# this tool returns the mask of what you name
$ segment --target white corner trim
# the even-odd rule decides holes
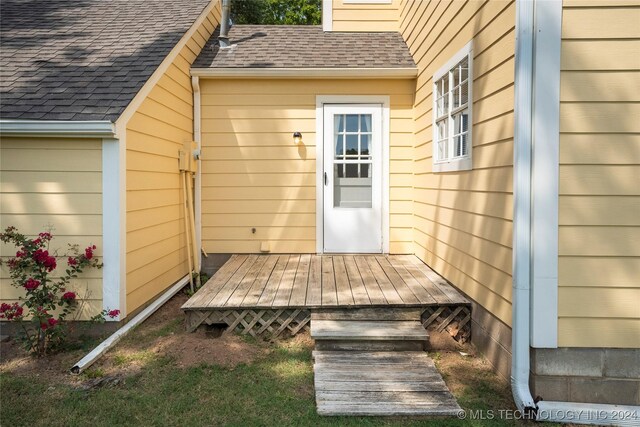
[[[114,138],[115,134],[115,127],[113,123],[109,121],[60,121],[38,120],[18,120],[4,119],[0,121],[0,135],[5,136],[69,137],[88,138]]]
[[[332,30],[333,24],[332,26],[333,16],[333,0],[322,0],[322,21],[323,31],[327,32]]]
[[[558,214],[559,192],[558,187],[559,165],[559,119],[560,97],[560,66],[562,7],[562,0],[536,1],[535,12],[535,30],[533,88],[533,112],[532,202],[532,265],[531,304],[531,346],[538,348],[557,348],[558,332]]]
[[[111,310],[116,309],[120,310],[120,315],[114,319],[108,318],[107,321],[117,321],[126,317],[126,282],[125,259],[126,244],[125,223],[125,177],[124,164],[125,158],[124,141],[116,139],[102,139],[102,203],[103,267],[102,271],[103,291],[103,309]]]
[[[382,239],[383,253],[389,253],[390,247],[390,223],[389,219],[390,211],[389,191],[390,133],[390,97],[386,95],[316,95],[316,153],[320,153],[316,157],[316,253],[324,253],[324,122],[324,104],[382,104],[382,136],[381,140],[383,145],[382,178]]]
[[[126,108],[117,120],[115,124],[119,125],[123,123],[126,124],[135,113],[151,91],[162,77],[188,42],[202,25],[210,13],[218,4],[218,0],[211,0],[192,25],[177,43],[173,47],[167,56],[163,60]]]
[[[289,79],[300,78],[342,78],[365,79],[382,78],[393,79],[415,78],[418,74],[418,68],[191,68],[191,75],[195,76],[213,78],[285,78]]]
[[[201,124],[201,95],[199,77],[193,76],[191,80],[192,83],[194,108],[193,117],[193,134],[200,156],[197,161],[197,170],[195,176],[195,193],[194,197],[195,225],[195,236],[197,252],[193,255],[200,258],[202,247],[202,175],[201,168],[202,164],[200,160],[202,153]]]

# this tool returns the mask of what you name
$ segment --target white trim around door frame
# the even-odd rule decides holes
[[[324,104],[380,104],[382,108],[382,209],[382,243],[383,253],[389,253],[389,180],[390,140],[390,97],[385,95],[316,95],[316,102],[316,252],[320,254],[324,251],[324,162]]]

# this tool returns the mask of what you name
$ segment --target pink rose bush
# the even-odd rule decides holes
[[[12,281],[12,285],[23,290],[24,296],[13,304],[1,303],[0,308],[0,318],[19,322],[23,329],[25,345],[29,351],[37,355],[43,355],[63,343],[65,336],[65,319],[77,309],[77,294],[66,289],[72,280],[85,270],[91,268],[101,268],[102,265],[94,255],[95,245],[91,245],[81,252],[74,246],[70,247],[70,254],[65,255],[66,265],[64,272],[58,271],[58,257],[50,252],[49,246],[53,236],[48,232],[40,233],[37,238],[31,239],[19,233],[15,227],[8,227],[0,235],[0,241],[12,244],[19,248],[15,256],[6,262]],[[111,311],[105,309],[100,316],[111,316]]]

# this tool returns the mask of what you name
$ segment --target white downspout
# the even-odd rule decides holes
[[[529,385],[530,362],[532,257],[532,188],[536,183],[532,181],[532,156],[536,134],[533,124],[533,114],[535,103],[534,93],[536,63],[535,58],[536,28],[542,32],[541,25],[536,25],[536,19],[542,19],[542,14],[538,15],[536,6],[537,0],[516,0],[515,102],[514,185],[513,290],[512,325],[512,373],[511,378],[512,392],[516,406],[527,417],[531,417],[539,421],[549,421],[559,423],[574,423],[600,425],[640,426],[640,406],[548,401],[540,400],[537,404],[532,397]]]
[[[530,361],[529,356],[530,314],[531,246],[531,176],[533,80],[534,2],[529,0],[517,0],[516,5],[515,93],[514,178],[514,224],[513,247],[513,290],[512,321],[512,359],[511,378],[512,394],[517,407],[521,411],[526,412],[527,416],[532,416],[537,408],[529,388]]]

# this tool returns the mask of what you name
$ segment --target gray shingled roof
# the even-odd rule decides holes
[[[254,25],[236,25],[231,28],[229,35],[232,44],[237,45],[231,49],[220,50],[216,40],[218,33],[213,35],[194,63],[192,68],[377,68],[414,68],[415,64],[401,34],[394,32],[324,32],[320,26],[276,26]]]
[[[0,19],[0,119],[81,120],[116,120],[153,72],[201,13],[210,0],[2,0]]]

